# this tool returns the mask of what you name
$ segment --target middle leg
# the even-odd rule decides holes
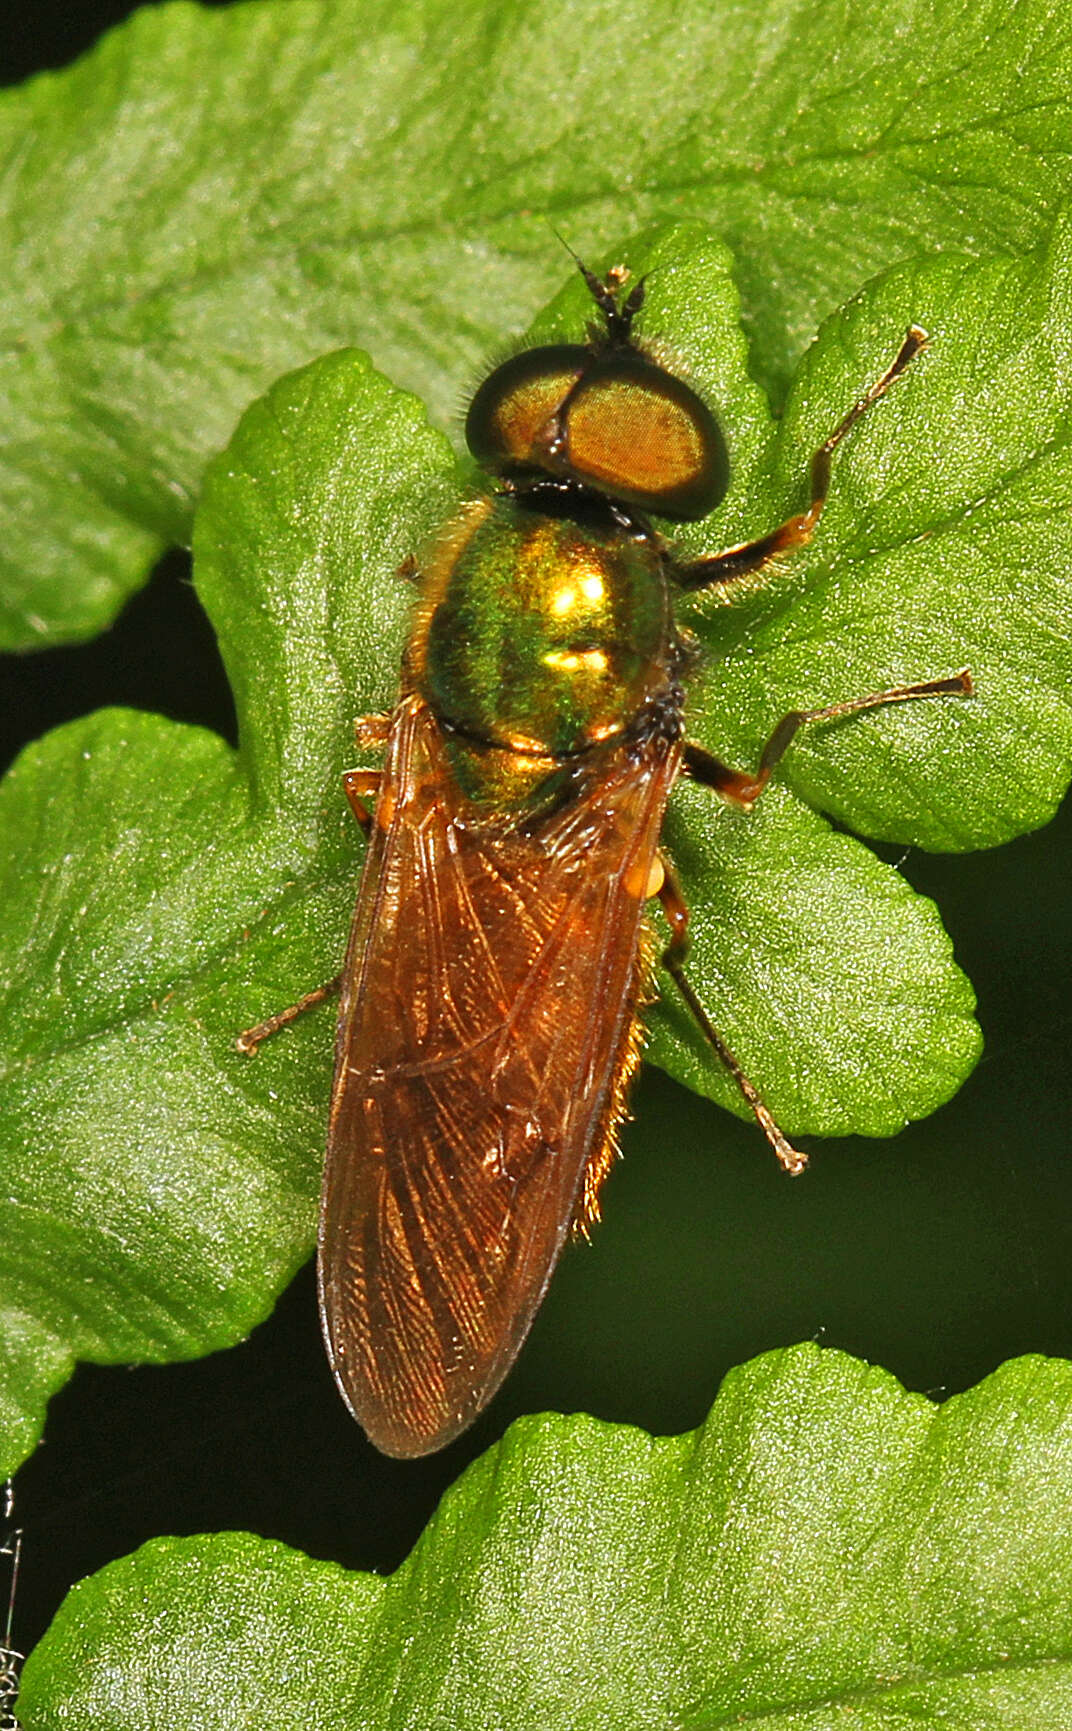
[[[870,708],[941,695],[973,696],[974,684],[970,670],[962,669],[956,675],[895,687],[814,709],[789,711],[776,725],[764,748],[755,774],[733,769],[699,745],[687,741],[682,755],[685,772],[700,783],[713,788],[731,802],[746,810],[750,809],[768,784],[771,774],[801,727],[835,720]]]

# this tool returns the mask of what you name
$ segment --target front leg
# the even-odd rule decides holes
[[[807,510],[794,516],[764,536],[685,565],[675,573],[676,579],[686,591],[730,584],[743,577],[755,575],[790,550],[805,544],[810,538],[821,515],[828,494],[834,453],[850,429],[881,397],[927,343],[927,332],[912,324],[892,364],[860,397],[824,443],[813,454],[810,466],[811,499]]]

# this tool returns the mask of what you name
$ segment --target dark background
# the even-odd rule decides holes
[[[938,900],[964,966],[976,983],[988,1049],[979,1068],[952,1105],[892,1141],[812,1143],[813,1169],[796,1184],[780,1176],[757,1133],[649,1071],[635,1096],[636,1116],[668,1130],[660,1158],[626,1156],[607,1186],[605,1223],[592,1246],[569,1251],[515,1373],[474,1432],[428,1463],[390,1463],[368,1447],[336,1397],[320,1346],[311,1271],[300,1276],[269,1321],[244,1345],[193,1364],[129,1370],[82,1367],[51,1407],[44,1442],[16,1479],[16,1515],[26,1534],[14,1636],[24,1651],[38,1639],[70,1583],[156,1534],[243,1527],[352,1566],[389,1570],[403,1558],[448,1484],[521,1411],[577,1408],[669,1433],[699,1422],[730,1365],[772,1347],[808,1337],[863,1355],[937,1398],[972,1384],[1007,1357],[1028,1351],[1071,1355],[1072,1098],[1068,969],[1072,940],[1067,884],[1072,825],[1068,811],[1048,829],[991,854],[943,858],[889,853],[912,883]],[[169,555],[112,630],[88,646],[0,660],[0,764],[45,729],[108,702],[153,709],[234,735],[230,695],[182,554]],[[29,22],[0,21],[0,81],[64,64],[133,7],[113,3],[35,7]]]

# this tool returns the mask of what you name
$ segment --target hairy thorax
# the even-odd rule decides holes
[[[418,686],[440,721],[459,735],[460,749],[470,757],[473,749],[538,761],[568,759],[627,733],[632,723],[667,687],[673,630],[661,553],[655,540],[629,535],[612,524],[595,527],[525,509],[504,495],[472,504],[439,543],[427,565],[413,670]]]

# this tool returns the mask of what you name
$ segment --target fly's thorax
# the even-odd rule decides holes
[[[442,723],[469,739],[538,758],[573,755],[627,731],[638,714],[667,688],[674,631],[662,555],[654,539],[633,535],[608,521],[595,527],[531,510],[505,496],[476,503],[446,534],[427,564],[421,612],[411,662],[417,685]]]

